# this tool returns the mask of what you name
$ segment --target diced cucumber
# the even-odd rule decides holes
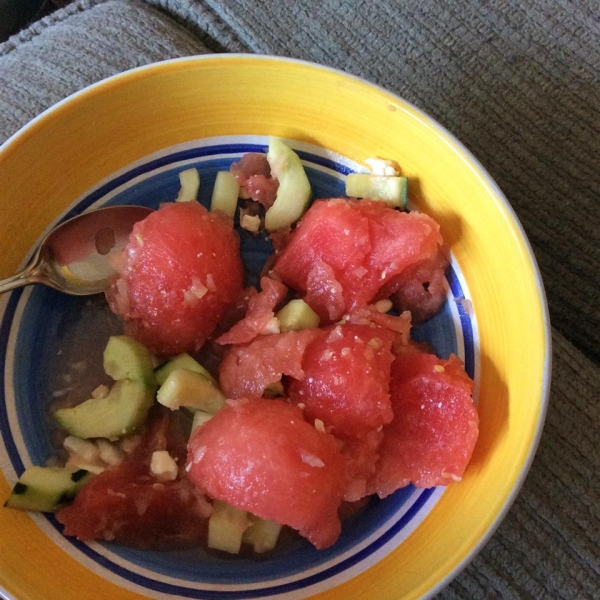
[[[408,181],[406,177],[384,176],[360,173],[347,175],[345,183],[346,189],[346,195],[350,197],[366,198],[383,202],[390,207],[406,208],[408,198],[407,194],[408,186]]]
[[[227,171],[221,171],[217,173],[211,199],[211,211],[215,210],[219,210],[231,217],[234,218],[237,206],[240,188],[235,178],[231,172]]]
[[[140,382],[127,379],[122,379],[114,383],[108,396],[101,398],[92,398],[72,408],[58,409],[53,416],[60,426],[72,435],[83,439],[100,437],[115,439],[134,432],[142,425],[154,400],[154,388],[149,388]]]
[[[24,510],[51,512],[72,501],[81,487],[87,483],[93,475],[87,471],[82,469],[31,466],[26,469],[17,482],[5,504],[6,507]]]
[[[162,386],[158,389],[157,398],[159,403],[173,410],[183,407],[196,408],[211,414],[215,414],[224,405],[225,397],[218,387],[201,374],[187,369],[180,368],[173,371],[169,374]]]
[[[124,335],[110,337],[103,355],[103,362],[105,373],[115,380],[121,380],[128,379],[140,382],[147,387],[155,387],[156,385],[151,354],[145,346],[133,339]]]
[[[275,202],[267,211],[265,217],[265,227],[267,231],[272,232],[292,224],[302,216],[308,206],[312,194],[310,184],[299,157],[296,153],[279,139],[270,137],[267,157],[271,170],[271,175],[279,181],[279,186]]]
[[[299,331],[305,329],[318,327],[320,321],[319,317],[305,301],[301,299],[295,299],[288,302],[275,316],[279,319],[280,332],[295,331]]]
[[[247,512],[236,508],[222,501],[216,500],[213,503],[213,511],[208,522],[208,547],[218,549],[233,554],[238,554],[240,550],[244,533],[251,523]]]
[[[255,553],[263,553],[274,549],[276,545],[282,526],[274,521],[266,520],[256,517],[252,517],[252,525],[244,531],[242,542],[251,545]]]
[[[180,185],[180,189],[175,202],[182,202],[197,201],[198,193],[200,186],[200,177],[197,169],[193,168],[179,172]]]
[[[207,379],[216,385],[216,381],[208,371],[186,352],[171,359],[156,369],[154,373],[156,381],[159,386],[163,385],[170,373],[177,369],[184,368],[198,373],[202,375]]]
[[[213,415],[201,410],[196,410],[194,413],[191,430],[191,434],[199,427],[211,419]]]
[[[276,382],[272,383],[267,386],[264,391],[264,396],[267,398],[272,398],[282,396],[284,395],[284,387],[281,381]]]

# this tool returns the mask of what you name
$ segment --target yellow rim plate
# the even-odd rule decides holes
[[[509,507],[525,477],[539,439],[546,408],[550,370],[549,325],[542,284],[529,244],[510,206],[491,178],[456,139],[417,109],[389,92],[347,74],[304,62],[269,57],[222,55],[173,60],[130,71],[85,89],[43,113],[0,148],[0,178],[2,186],[0,234],[4,251],[0,257],[0,272],[5,278],[14,272],[46,227],[82,194],[119,169],[161,149],[205,137],[233,135],[273,135],[318,145],[357,162],[374,155],[396,159],[410,178],[416,204],[439,221],[470,290],[479,330],[480,387],[479,404],[481,431],[473,459],[461,484],[450,486],[420,526],[400,547],[362,574],[315,597],[328,600],[364,597],[385,599],[416,598],[432,593],[454,576],[487,539]],[[109,597],[117,600],[141,597],[97,576],[61,550],[36,525],[35,518],[14,511],[0,510],[0,586],[16,598],[52,598]],[[5,497],[10,490],[7,481],[0,476],[0,496]]]

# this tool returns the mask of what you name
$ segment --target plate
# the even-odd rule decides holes
[[[215,174],[248,151],[264,151],[267,134],[286,138],[302,157],[317,198],[341,195],[345,173],[362,169],[362,160],[375,155],[396,159],[410,179],[411,203],[438,220],[452,250],[448,300],[443,311],[415,333],[433,344],[442,357],[457,352],[474,378],[482,431],[471,463],[461,484],[427,490],[403,489],[384,501],[374,500],[346,525],[336,546],[320,553],[301,540],[290,541],[272,560],[220,559],[202,552],[142,552],[99,543],[85,544],[63,537],[54,517],[0,510],[0,555],[6,566],[0,572],[0,583],[8,597],[56,598],[89,597],[282,598],[326,597],[412,598],[432,594],[452,578],[487,539],[514,498],[528,468],[539,437],[547,399],[549,365],[547,312],[539,275],[528,244],[512,210],[490,177],[464,148],[436,123],[402,100],[359,79],[315,65],[277,58],[227,55],[181,59],[134,70],[88,88],[47,111],[0,148],[0,173],[14,194],[2,200],[12,209],[0,228],[12,251],[0,264],[6,277],[18,266],[10,259],[24,256],[44,229],[69,216],[105,204],[145,204],[154,207],[177,196],[179,171],[194,165],[201,172],[201,200],[207,204]],[[1,298],[0,361],[3,365],[0,398],[1,462],[0,493],[8,495],[9,486],[28,464],[43,464],[51,453],[52,431],[47,415],[54,398],[89,390],[109,331],[119,329],[100,298],[77,300],[37,286]],[[269,252],[269,242],[242,231],[242,252],[250,278],[255,278]],[[18,201],[21,196],[33,199],[31,206]],[[58,582],[73,581],[68,591]]]

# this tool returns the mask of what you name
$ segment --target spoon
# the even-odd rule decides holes
[[[0,281],[0,294],[31,284],[40,283],[65,293],[78,296],[97,294],[104,291],[108,278],[116,272],[110,263],[109,257],[124,247],[135,223],[149,215],[154,210],[141,206],[110,206],[81,214],[62,223],[48,233],[23,271],[11,277]]]

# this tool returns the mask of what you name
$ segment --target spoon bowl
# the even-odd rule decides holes
[[[125,246],[135,223],[143,219],[153,211],[148,207],[127,205],[107,207],[83,213],[62,223],[50,231],[40,244],[26,267],[19,273],[0,282],[0,294],[31,284],[43,284],[67,294],[78,296],[92,295],[103,292],[109,278],[116,272],[108,259]]]

